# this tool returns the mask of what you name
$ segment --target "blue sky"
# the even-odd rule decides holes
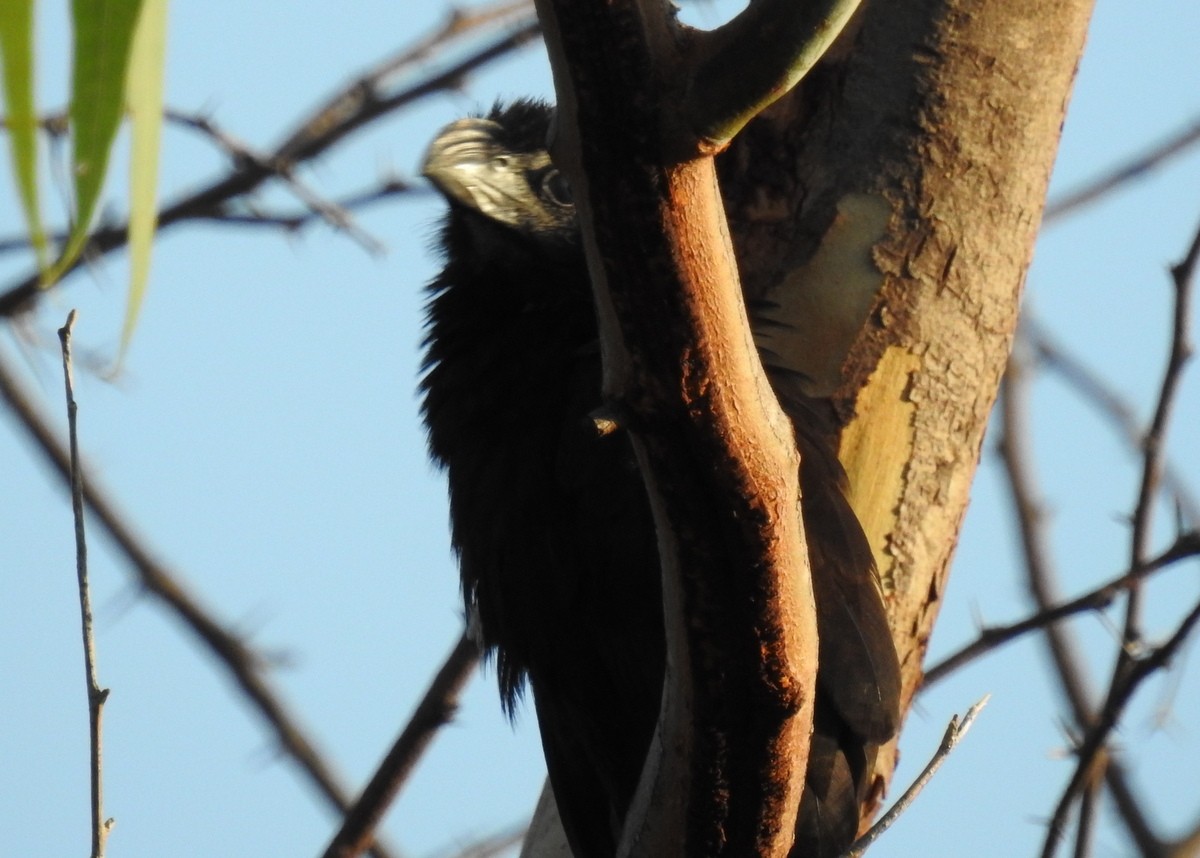
[[[271,677],[352,785],[366,778],[459,633],[460,600],[447,537],[444,483],[427,462],[415,398],[423,285],[436,269],[429,247],[441,206],[426,194],[364,211],[359,224],[389,245],[379,258],[318,224],[298,235],[191,224],[164,235],[156,251],[151,292],[125,373],[115,384],[83,371],[78,382],[82,444],[94,472],[159,556],[181,574],[214,612],[279,662]],[[315,855],[334,825],[213,662],[176,623],[136,592],[121,561],[94,526],[91,541],[101,681],[113,690],[105,715],[106,804],[117,824],[108,847],[112,856]],[[0,429],[0,677],[6,690],[0,760],[0,854],[81,855],[87,844],[86,720],[69,505],[13,421]],[[1057,697],[1034,638],[982,660],[919,699],[905,731],[898,785],[908,781],[932,752],[949,717],[990,691],[993,700],[964,744],[873,855],[1025,855],[1039,848],[1044,818],[1070,774]],[[171,7],[166,98],[173,108],[204,112],[251,147],[269,148],[322,96],[442,20],[440,2],[355,2],[331,16],[329,3],[266,0],[237,6],[180,2]],[[1057,335],[1107,376],[1147,416],[1158,384],[1171,303],[1166,268],[1181,256],[1200,217],[1200,151],[1193,151],[1042,235],[1026,299]],[[1137,5],[1100,0],[1066,127],[1053,189],[1061,193],[1200,115],[1200,7],[1188,0]],[[512,727],[501,717],[491,673],[472,682],[458,720],[443,732],[387,821],[387,836],[409,856],[435,855],[521,819],[531,810],[544,773],[531,712]],[[1036,448],[1064,592],[1078,592],[1121,571],[1137,470],[1122,444],[1064,386],[1050,379],[1036,386]],[[551,94],[546,62],[536,45],[335,149],[305,172],[306,182],[333,197],[390,173],[412,175],[427,141],[441,124],[503,96]],[[1184,657],[1169,676],[1149,683],[1118,734],[1155,821],[1182,827],[1197,817],[1200,694],[1195,665]],[[932,651],[933,660],[971,638],[977,621],[1006,622],[1028,611],[992,444],[988,444]],[[110,360],[118,343],[127,265],[117,253],[42,303],[20,342],[6,331],[0,349],[63,424],[55,330],[76,306],[78,356]],[[164,140],[163,195],[170,198],[219,174],[224,161],[205,140],[172,128]],[[58,107],[65,94],[66,3],[39,6],[40,104]],[[1200,488],[1200,384],[1186,377],[1169,453]],[[1194,563],[1150,587],[1152,639],[1197,599]],[[1115,632],[1095,617],[1073,623],[1105,672]],[[0,235],[20,231],[9,183],[0,189]],[[1105,825],[1096,855],[1127,854],[1121,833]],[[0,257],[0,287],[25,270],[27,258]],[[719,21],[717,8],[695,14],[701,24]],[[289,195],[275,190],[263,199],[287,206]]]

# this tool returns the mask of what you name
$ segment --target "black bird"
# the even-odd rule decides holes
[[[612,858],[654,731],[661,699],[665,653],[659,564],[652,516],[628,438],[619,432],[599,437],[587,416],[601,405],[601,364],[590,285],[569,188],[545,149],[552,108],[541,102],[520,101],[447,126],[431,144],[423,170],[451,206],[439,238],[446,265],[429,287],[423,407],[431,454],[448,473],[452,531],[468,613],[477,613],[483,644],[496,658],[502,702],[511,716],[527,679],[532,690],[550,777],[569,842],[577,858]],[[832,422],[824,404],[801,393],[801,374],[766,352],[763,361],[785,411],[793,421],[802,458],[801,479],[820,635],[815,727],[793,858],[836,856],[854,840],[877,746],[893,737],[898,725],[899,671],[867,540],[843,492],[845,476],[828,440]]]

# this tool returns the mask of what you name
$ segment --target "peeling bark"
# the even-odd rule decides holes
[[[841,453],[852,483],[852,499],[876,552],[905,679],[906,706],[919,683],[924,652],[938,611],[990,412],[1016,325],[1020,294],[1036,236],[1065,111],[1093,3],[1083,0],[1048,6],[1035,0],[926,2],[902,4],[871,3],[828,58],[798,89],[748,128],[722,177],[744,284],[752,297],[807,303],[812,309],[812,325],[793,340],[806,357],[816,392],[835,392],[845,425]],[[880,776],[888,780],[893,761],[879,760]]]
[[[989,415],[1015,329],[1020,295],[1038,227],[1068,97],[1092,8],[1092,0],[1072,0],[1050,7],[1035,0],[922,0],[903,4],[876,2],[859,11],[850,31],[796,91],[760,116],[736,139],[722,169],[722,189],[747,298],[809,309],[810,321],[788,337],[818,393],[833,394],[843,417],[842,458],[851,479],[852,499],[876,553],[904,675],[906,709],[919,683],[924,653],[940,603]],[[654,111],[653,98],[637,83],[652,78],[649,67],[613,78],[630,111]],[[877,803],[894,768],[894,752],[878,760]],[[679,818],[662,822],[658,842],[683,828]],[[628,854],[660,854],[652,849],[631,848]],[[619,137],[630,130],[619,125],[606,132]],[[664,450],[646,447],[650,463]],[[691,749],[678,745],[666,751],[687,755]],[[595,124],[587,133],[607,133]]]

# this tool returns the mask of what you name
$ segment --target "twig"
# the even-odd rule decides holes
[[[1108,736],[1139,685],[1147,678],[1167,665],[1177,653],[1200,620],[1200,602],[1197,602],[1168,640],[1145,655],[1132,659],[1129,668],[1112,689],[1105,706],[1078,748],[1078,761],[1075,771],[1056,808],[1048,827],[1047,837],[1042,852],[1043,858],[1051,858],[1062,835],[1070,808],[1093,773],[1095,766],[1103,766],[1106,757],[1103,753]]]
[[[342,231],[350,236],[372,255],[379,256],[386,250],[386,245],[357,224],[349,211],[335,202],[325,199],[299,179],[294,169],[287,165],[280,165],[277,172],[300,201],[335,230]]]
[[[1047,223],[1057,220],[1074,211],[1117,189],[1200,141],[1200,119],[1193,119],[1181,130],[1160,144],[1120,165],[1107,171],[1098,178],[1089,182],[1079,189],[1048,203],[1042,220]]]
[[[378,71],[358,79],[305,117],[298,126],[273,152],[256,162],[236,165],[230,172],[198,191],[176,200],[162,209],[158,216],[159,232],[187,220],[221,218],[232,201],[249,193],[266,181],[278,175],[278,164],[294,165],[314,158],[369,122],[428,96],[458,86],[465,76],[526,43],[540,31],[535,19],[513,26],[510,31],[444,70],[433,73],[396,92],[387,92],[382,89],[384,78],[392,73],[392,64],[412,55],[411,49],[401,53],[400,59],[382,64],[385,74]],[[0,316],[11,316],[27,310],[42,293],[37,272],[32,272],[0,293]],[[97,229],[91,236],[79,260],[63,277],[77,270],[83,259],[93,260],[127,243],[127,229],[125,224]],[[463,31],[460,25],[442,28],[456,37]],[[485,23],[506,18],[481,18]]]
[[[470,9],[452,8],[441,27],[422,39],[380,62],[344,86],[317,110],[314,122],[306,123],[282,148],[298,161],[297,153],[305,148],[306,140],[323,133],[323,125],[340,125],[346,117],[357,113],[365,101],[383,99],[382,92],[392,80],[417,67],[465,36],[481,30],[497,30],[509,27],[511,32],[517,32],[532,25],[534,34],[538,31],[532,0],[502,0],[493,4]],[[456,88],[462,81],[461,76],[449,80],[446,88]]]
[[[957,715],[952,717],[938,748],[924,769],[889,810],[860,838],[844,853],[843,858],[858,858],[908,809],[957,745],[970,729],[974,721],[990,699],[990,693],[970,707],[960,721]]]
[[[521,842],[525,837],[528,830],[528,824],[521,824],[483,838],[463,848],[446,852],[446,858],[493,858]]]
[[[236,162],[243,160],[252,163],[259,160],[258,156],[251,154],[251,147],[220,127],[208,113],[193,113],[165,106],[162,116],[166,122],[194,131],[211,142],[229,158]]]
[[[180,578],[159,561],[134,533],[104,492],[90,478],[83,481],[83,496],[89,511],[102,526],[127,560],[140,586],[161,601],[204,645],[229,672],[235,683],[270,727],[284,752],[308,777],[314,788],[341,817],[350,806],[350,797],[331,767],[273,688],[263,670],[263,660],[211,615],[188,590]],[[59,476],[68,483],[72,477],[69,456],[4,361],[0,359],[0,394]],[[378,844],[371,851],[376,858],[388,858],[389,851]]]
[[[1130,590],[1122,647],[1118,654],[1106,700],[1099,716],[1089,729],[1078,751],[1079,761],[1072,777],[1061,797],[1049,826],[1042,854],[1046,858],[1054,854],[1072,804],[1080,794],[1112,731],[1137,687],[1145,678],[1168,663],[1200,619],[1200,602],[1194,607],[1167,642],[1143,657],[1133,647],[1141,642],[1138,589],[1135,585]],[[1193,352],[1189,337],[1190,324],[1191,284],[1200,253],[1200,231],[1198,227],[1183,258],[1171,271],[1175,295],[1171,347],[1150,429],[1146,436],[1143,469],[1133,520],[1131,555],[1133,566],[1141,562],[1149,535],[1154,502],[1162,467],[1162,450],[1183,368]]]
[[[379,256],[386,248],[381,241],[359,227],[347,210],[335,202],[325,199],[299,179],[291,162],[274,159],[260,154],[247,144],[222,129],[208,116],[167,111],[166,115],[180,124],[201,131],[229,156],[237,167],[247,167],[266,171],[283,181],[307,208],[310,214],[319,217],[335,230],[344,232],[361,245],[368,253]]]
[[[1132,583],[1184,559],[1200,555],[1200,531],[1190,531],[1178,536],[1174,544],[1160,555],[1137,569],[1126,573],[1083,595],[1045,610],[1040,610],[1023,620],[1006,625],[983,628],[976,640],[958,650],[928,670],[922,680],[921,692],[957,669],[992,650],[1029,632],[1039,630],[1053,623],[1086,611],[1102,610],[1110,606],[1117,595],[1128,588]]]
[[[310,216],[320,217],[334,230],[344,232],[374,256],[382,253],[386,247],[382,242],[358,226],[347,210],[338,203],[325,199],[298,178],[291,163],[275,161],[257,152],[249,145],[223,129],[209,116],[167,108],[163,116],[168,122],[200,132],[233,161],[235,168],[256,170],[283,181],[307,207]],[[25,235],[0,239],[0,252],[7,252],[28,247],[31,241]],[[54,241],[60,243],[65,240],[66,233],[52,235]],[[101,227],[98,231],[113,227]],[[47,123],[53,120],[42,120]]]
[[[1174,407],[1183,368],[1191,356],[1190,330],[1191,278],[1200,249],[1200,229],[1197,230],[1183,260],[1171,270],[1174,289],[1174,305],[1170,352],[1163,375],[1153,418],[1143,443],[1143,468],[1132,519],[1133,524],[1130,542],[1130,563],[1135,567],[1144,559],[1153,519],[1154,504],[1161,480],[1166,433]],[[1114,668],[1112,687],[1116,687],[1117,680],[1127,668],[1141,639],[1141,589],[1136,585],[1130,588],[1123,633],[1123,645]]]
[[[254,205],[246,214],[228,212],[210,219],[219,223],[252,226],[281,227],[289,231],[296,231],[306,226],[319,216],[310,209],[290,213],[266,211]],[[403,196],[420,196],[429,194],[430,190],[424,186],[414,186],[404,179],[397,177],[385,178],[378,186],[348,196],[334,203],[338,208],[348,211],[354,211],[391,198]]]
[[[1028,448],[1028,359],[1020,348],[1014,348],[1002,383],[1000,404],[1001,432],[998,448],[1006,474],[1014,514],[1020,535],[1028,586],[1039,611],[1049,610],[1059,599],[1054,582],[1056,578],[1045,531],[1043,506],[1035,484],[1035,473]],[[1063,690],[1077,723],[1086,724],[1091,720],[1095,697],[1083,667],[1085,662],[1078,653],[1075,643],[1063,627],[1052,624],[1045,627],[1047,641]]]
[[[1079,823],[1077,827],[1074,854],[1074,858],[1091,858],[1098,804],[1103,782],[1103,760],[1092,768],[1081,798]]]
[[[478,646],[465,630],[431,683],[423,698],[361,795],[345,815],[342,825],[323,853],[324,858],[355,858],[369,846],[375,829],[387,808],[393,801],[436,732],[450,720],[457,708],[458,697],[477,663],[479,656]]]
[[[108,835],[114,823],[113,819],[106,819],[103,811],[102,754],[102,712],[110,690],[98,684],[92,610],[88,572],[86,536],[85,531],[82,469],[79,460],[77,434],[77,403],[74,396],[71,338],[77,315],[73,309],[68,315],[65,325],[58,332],[61,345],[68,423],[70,458],[70,483],[76,547],[76,567],[79,591],[90,729],[90,768],[91,786],[92,858],[103,858]]]
[[[247,205],[244,213],[233,211],[232,200],[230,206],[207,215],[197,215],[195,219],[238,226],[281,228],[288,232],[296,232],[322,217],[321,213],[310,208],[289,212],[263,210],[258,205]],[[413,184],[401,177],[392,176],[384,179],[376,186],[365,189],[329,203],[334,208],[348,212],[362,209],[379,202],[398,197],[416,197],[430,194],[428,187]],[[25,236],[15,236],[0,240],[0,253],[29,247],[29,239]],[[47,236],[51,241],[60,242],[66,239],[66,233],[58,233]]]
[[[1055,338],[1027,307],[1022,314],[1018,335],[1034,352],[1039,366],[1052,370],[1089,404],[1112,422],[1128,445],[1141,451],[1146,431],[1131,405],[1103,378]],[[1163,462],[1162,487],[1180,511],[1185,527],[1192,528],[1200,526],[1200,504],[1192,495],[1182,476],[1169,460]]]
[[[523,45],[541,31],[530,5],[524,4],[528,11],[513,24],[508,34],[447,69],[395,93],[386,92],[387,83],[401,67],[425,58],[426,42],[403,52],[396,58],[380,64],[344,88],[322,106],[279,146],[275,154],[278,159],[296,162],[307,160],[362,126],[391,111],[435,92],[458,88],[467,74],[479,67]],[[430,42],[439,49],[468,30],[452,25],[445,28]],[[507,16],[477,19],[476,26],[491,25],[508,20]],[[464,17],[460,21],[472,20]]]
[[[1058,599],[1053,583],[1054,574],[1046,539],[1044,523],[1028,449],[1028,359],[1018,343],[1012,355],[1003,381],[999,412],[1002,433],[998,446],[1007,476],[1012,504],[1023,548],[1027,581],[1039,611],[1047,611]],[[1082,657],[1066,628],[1055,623],[1044,627],[1056,675],[1076,724],[1084,730],[1095,718]],[[1121,820],[1142,854],[1157,855],[1163,844],[1152,828],[1135,793],[1114,755],[1104,772]]]

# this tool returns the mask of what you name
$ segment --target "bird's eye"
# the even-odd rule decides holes
[[[541,187],[544,194],[552,201],[563,206],[571,205],[573,201],[570,187],[564,176],[557,169],[551,168],[544,173],[541,180]]]

